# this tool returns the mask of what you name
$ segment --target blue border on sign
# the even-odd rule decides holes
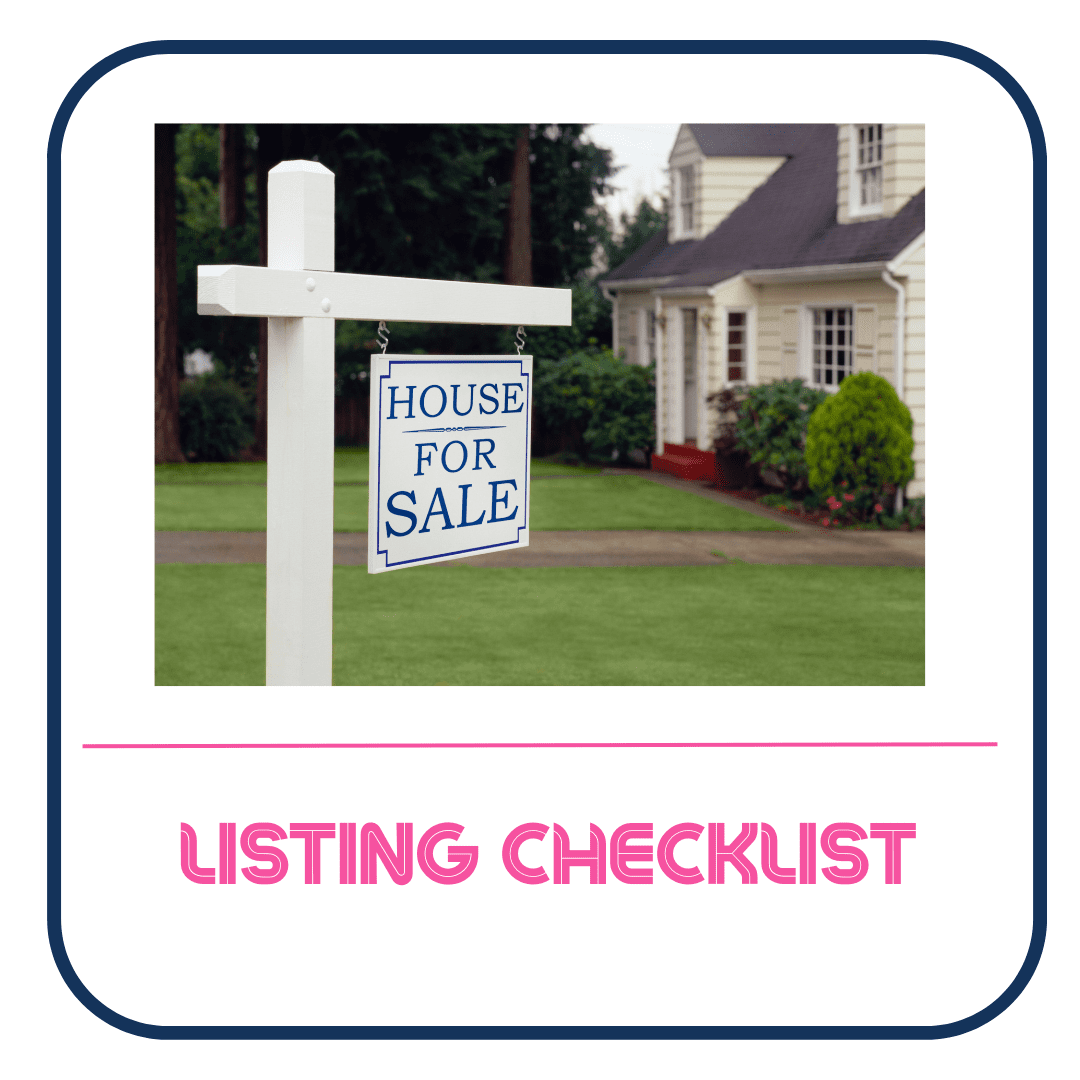
[[[48,392],[48,556],[47,927],[55,964],[72,993],[95,1016],[124,1032],[155,1039],[349,1040],[358,1039],[470,1040],[474,1039],[589,1040],[818,1040],[859,1039],[920,1040],[948,1038],[979,1028],[1009,1007],[1029,983],[1042,955],[1046,933],[1047,827],[1047,500],[1047,163],[1045,134],[1028,94],[1002,66],[975,50],[948,42],[930,40],[654,41],[230,41],[165,40],[134,45],[115,52],[91,67],[69,90],[54,119],[48,146]],[[397,1025],[364,1026],[152,1025],[125,1017],[106,1006],[87,989],[69,961],[61,929],[61,916],[60,572],[61,272],[61,150],[68,122],[83,95],[105,74],[133,60],[155,55],[292,54],[346,55],[367,54],[374,50],[384,54],[423,55],[443,54],[798,55],[939,55],[971,64],[998,82],[1012,98],[1026,121],[1033,155],[1033,495],[1044,510],[1033,519],[1033,839],[1033,927],[1028,952],[1014,980],[992,1003],[968,1017],[943,1025],[626,1026],[604,1025],[543,1026],[419,1026]]]
[[[530,479],[529,458],[531,418],[531,373],[520,369],[520,356],[509,354],[504,357],[450,358],[433,357],[421,359],[390,359],[388,373],[379,377],[379,422],[377,432],[375,529],[376,533],[376,554],[384,557],[384,568],[391,569],[437,562],[455,557],[480,553],[497,549],[511,549],[520,545],[521,532],[529,527],[529,485]],[[394,562],[389,561],[389,550],[384,547],[380,525],[382,521],[381,468],[383,405],[382,394],[384,382],[391,377],[394,366],[446,366],[454,364],[510,364],[519,363],[519,375],[526,380],[525,420],[526,426],[526,451],[523,510],[522,522],[517,528],[517,537],[512,540]]]

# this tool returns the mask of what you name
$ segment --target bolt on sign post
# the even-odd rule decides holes
[[[198,314],[268,317],[268,417],[266,685],[330,685],[332,672],[333,477],[334,451],[334,320],[339,319],[515,325],[571,325],[570,290],[334,273],[334,174],[314,161],[287,161],[270,170],[268,178],[268,267],[204,266],[198,267]],[[369,572],[377,572],[528,544],[528,462],[531,428],[531,356],[428,357],[375,355],[372,373],[372,430],[379,438],[372,448],[369,508]]]

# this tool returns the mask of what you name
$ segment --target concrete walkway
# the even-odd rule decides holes
[[[604,474],[631,474],[781,523],[791,532],[668,532],[641,530],[531,532],[530,547],[457,560],[485,567],[617,566],[653,565],[666,566],[713,565],[733,560],[764,564],[923,567],[925,563],[925,532],[831,531],[797,520],[789,515],[722,493],[699,482],[682,480],[657,471],[604,469]],[[156,563],[265,563],[265,532],[156,532],[155,557]],[[367,565],[367,533],[334,533],[334,564],[339,565]]]
[[[532,532],[528,548],[477,556],[464,561],[483,567],[618,566],[649,565],[673,566],[712,565],[735,559],[751,563],[813,565],[889,566],[924,567],[924,533],[882,532],[835,532],[806,529],[788,533],[730,532],[584,531]],[[154,558],[157,563],[265,563],[265,532],[157,532]],[[367,533],[334,533],[334,561],[336,565],[367,565]]]

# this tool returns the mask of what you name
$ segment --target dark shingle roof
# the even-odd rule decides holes
[[[808,138],[823,125],[781,124],[688,124],[704,156],[792,156],[802,149]]]
[[[703,152],[710,156],[788,156],[788,160],[705,238],[668,244],[665,232],[655,237],[603,279],[612,285],[644,278],[672,278],[666,284],[673,287],[711,285],[747,270],[888,261],[924,231],[924,192],[914,197],[894,217],[843,225],[836,222],[837,182],[837,126],[828,125],[689,125]]]

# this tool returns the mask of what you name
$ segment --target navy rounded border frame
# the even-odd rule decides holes
[[[371,1039],[450,1040],[494,1039],[567,1040],[925,1040],[955,1037],[984,1025],[1008,1008],[1028,984],[1039,962],[1045,942],[1047,901],[1047,588],[1046,443],[1047,421],[1047,161],[1045,137],[1038,114],[1026,92],[1003,67],[979,52],[953,43],[933,40],[667,41],[556,40],[342,41],[161,40],[129,46],[110,55],[89,69],[68,92],[54,119],[48,143],[47,183],[48,337],[48,557],[47,926],[54,962],[71,992],[94,1015],[123,1032],[154,1039],[339,1040]],[[82,982],[68,958],[60,924],[60,653],[60,474],[61,148],[70,116],[89,87],[110,71],[133,60],[155,55],[288,54],[356,55],[374,50],[384,54],[513,54],[766,55],[817,54],[938,55],[960,60],[984,71],[1007,91],[1024,117],[1032,145],[1033,191],[1033,495],[1045,510],[1033,518],[1033,741],[1032,934],[1026,958],[1010,985],[985,1008],[963,1019],[943,1025],[823,1025],[653,1026],[570,1025],[366,1026],[150,1025],[118,1014],[93,996]]]

